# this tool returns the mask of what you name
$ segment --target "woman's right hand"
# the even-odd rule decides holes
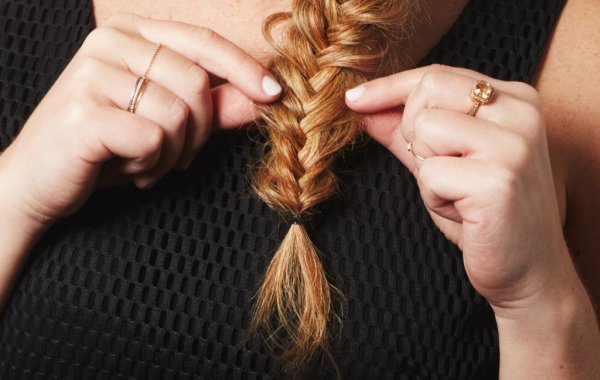
[[[208,137],[212,125],[225,128],[238,126],[254,120],[252,101],[264,103],[275,101],[282,89],[261,64],[234,44],[208,29],[177,22],[152,20],[129,14],[122,14],[112,18],[103,26],[93,31],[29,119],[16,139],[0,156],[0,196],[8,198],[13,209],[44,227],[78,209],[87,199],[95,188],[115,186],[131,179],[138,188],[148,188],[173,168],[185,169]],[[134,84],[149,65],[154,50],[158,43],[163,44],[148,74],[149,81],[135,114],[127,111]],[[209,74],[225,79],[228,83],[211,89]]]

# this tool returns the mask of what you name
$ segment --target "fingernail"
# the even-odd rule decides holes
[[[366,91],[366,89],[364,85],[360,85],[360,86],[354,88],[347,91],[346,92],[346,97],[350,102],[354,102],[358,100],[363,96]]]
[[[264,92],[268,95],[271,96],[277,95],[281,93],[282,89],[281,85],[271,77],[266,75],[263,79],[262,84]]]

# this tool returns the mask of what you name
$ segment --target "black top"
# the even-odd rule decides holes
[[[257,157],[257,149],[245,130],[213,135],[188,171],[168,175],[148,192],[128,187],[95,194],[79,213],[57,223],[38,244],[0,319],[0,378],[5,379],[175,379],[282,379],[279,365],[255,339],[250,348],[240,344],[249,320],[251,299],[273,254],[288,226],[252,195],[248,186],[248,169]],[[458,249],[435,227],[423,205],[411,174],[386,149],[369,142],[339,163],[343,173],[343,195],[321,207],[322,215],[311,224],[311,236],[325,258],[328,274],[348,298],[342,334],[335,347],[336,359],[344,379],[474,379],[498,377],[498,339],[492,309],[469,284]],[[6,147],[94,25],[89,0],[0,0],[0,148]],[[468,67],[501,79],[530,81],[564,2],[560,0],[472,0],[452,29],[421,64],[433,62]],[[333,378],[331,367],[314,368],[311,379]]]

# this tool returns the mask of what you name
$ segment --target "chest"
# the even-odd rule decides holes
[[[101,26],[112,15],[123,12],[134,13],[148,18],[173,20],[201,26],[212,29],[219,34],[234,42],[245,50],[258,57],[266,57],[271,50],[262,34],[262,24],[268,15],[289,10],[291,1],[285,0],[184,0],[180,1],[152,0],[148,1],[138,0],[127,1],[117,0],[93,0],[94,17],[97,26]]]

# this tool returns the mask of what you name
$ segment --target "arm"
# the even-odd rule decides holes
[[[141,189],[149,188],[170,170],[187,168],[208,137],[213,125],[222,128],[235,128],[254,119],[253,102],[268,103],[278,98],[281,87],[260,63],[237,46],[208,29],[178,22],[155,20],[124,14],[114,17],[89,35],[83,45],[24,125],[18,136],[0,156],[0,308],[5,304],[11,287],[29,251],[46,228],[59,219],[73,213],[85,202],[96,187],[112,187],[130,181]],[[133,100],[127,100],[135,83],[146,83],[137,87],[137,94],[145,93],[139,107],[130,110]],[[229,82],[215,88],[210,88],[209,73],[221,77]],[[146,71],[146,81],[140,82],[140,75]]]
[[[5,172],[0,164],[0,210],[2,210],[0,215],[0,311],[3,310],[5,303],[9,296],[12,287],[29,252],[44,230],[43,224],[28,217],[21,209],[16,201],[10,194],[8,184],[10,183]]]
[[[565,236],[577,270],[597,309],[600,304],[600,240],[597,235],[600,225],[600,139],[600,108],[597,103],[600,98],[600,27],[600,2],[593,0],[569,0],[566,4],[549,44],[545,58],[541,63],[534,86],[539,90],[547,123],[547,130],[552,164],[556,181],[562,188],[564,203],[569,206],[564,221]]]
[[[554,287],[550,284],[524,307],[501,310],[495,309],[500,345],[500,379],[595,379],[600,377],[600,332],[590,299],[570,260],[565,260],[564,270],[555,277]],[[562,256],[568,259],[570,255],[567,248],[562,246]]]
[[[391,151],[416,177],[423,200],[437,226],[462,250],[465,268],[472,285],[494,308],[500,340],[500,376],[504,379],[559,379],[594,378],[599,375],[600,334],[590,300],[575,270],[564,239],[557,195],[548,150],[544,118],[538,91],[522,83],[500,81],[470,70],[433,65],[404,72],[367,83],[347,93],[347,104],[356,111],[370,113],[366,127],[368,133]],[[472,103],[468,96],[469,88],[480,78],[488,82],[497,90],[491,103],[481,106],[475,117],[468,116]],[[404,104],[402,111],[393,109]]]
[[[597,237],[600,220],[600,203],[597,199],[600,177],[598,142],[600,138],[600,110],[597,106],[597,100],[600,95],[600,73],[597,69],[600,65],[600,29],[596,28],[600,20],[600,3],[593,0],[570,0],[566,4],[539,69],[535,84],[539,92],[546,117],[550,155],[565,235],[569,248],[562,246],[562,257],[573,258],[565,263],[564,280],[555,282],[563,284],[547,294],[538,306],[521,315],[497,319],[500,337],[501,361],[501,377],[508,378],[592,379],[600,378],[600,332],[594,308],[600,298],[600,246]]]

